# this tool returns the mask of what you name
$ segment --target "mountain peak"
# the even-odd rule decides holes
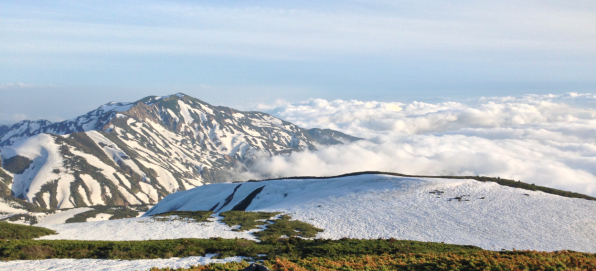
[[[359,140],[336,131],[319,129],[307,130],[291,123],[262,112],[245,112],[222,106],[214,106],[182,93],[163,96],[149,96],[133,103],[110,102],[76,118],[57,123],[39,123],[35,125],[24,125],[19,129],[10,128],[0,134],[1,154],[11,154],[3,165],[12,168],[17,168],[10,190],[14,195],[43,207],[52,208],[66,208],[93,205],[153,204],[170,193],[195,187],[207,183],[231,181],[228,170],[245,167],[261,156],[287,155],[300,150],[316,150],[316,146],[339,144]]]

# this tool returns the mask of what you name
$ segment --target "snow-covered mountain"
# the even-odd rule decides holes
[[[562,196],[500,185],[495,182],[483,182],[471,179],[407,177],[384,174],[370,174],[364,173],[326,178],[305,178],[213,184],[171,194],[145,213],[145,217],[169,211],[186,211],[211,210],[217,213],[232,210],[260,211],[289,213],[293,218],[313,225],[324,230],[316,237],[338,239],[345,237],[370,239],[385,238],[452,243],[478,246],[489,250],[514,249],[551,251],[564,249],[596,253],[596,201]],[[76,229],[72,226],[63,226],[63,235],[52,238],[82,238],[87,229]],[[202,238],[224,236],[229,233],[194,229]],[[113,223],[134,223],[124,221],[114,222],[98,225],[93,225],[94,229],[100,226],[107,230],[115,227]],[[120,231],[118,236],[142,237],[141,233],[128,235]]]
[[[54,123],[47,121],[22,121],[11,126],[0,126],[0,153],[2,160],[0,171],[0,189],[2,194],[14,196],[46,208],[65,208],[95,205],[127,205],[156,203],[170,193],[195,187],[207,183],[225,182],[227,170],[249,164],[260,156],[287,155],[294,151],[315,150],[317,145],[341,144],[359,139],[336,131],[316,129],[307,130],[262,112],[243,112],[228,107],[214,106],[184,94],[176,94],[162,97],[150,96],[133,103],[108,103],[86,114],[70,120]]]

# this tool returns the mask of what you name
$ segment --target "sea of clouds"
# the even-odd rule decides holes
[[[312,128],[329,128],[367,139],[344,145],[320,147],[318,151],[295,152],[290,156],[266,157],[258,160],[243,173],[243,178],[254,178],[315,175],[334,175],[358,171],[376,170],[412,174],[437,175],[466,175],[497,176],[596,196],[596,94],[569,93],[562,95],[528,95],[516,97],[488,97],[456,102],[426,103],[420,102],[403,103],[395,102],[329,100],[315,99],[297,103],[279,103],[274,106],[261,105],[260,109],[303,127]]]

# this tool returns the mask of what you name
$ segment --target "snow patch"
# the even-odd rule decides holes
[[[3,198],[0,198],[0,212],[7,213],[12,213],[10,214],[19,213],[27,213],[28,211],[24,209],[16,208],[20,206],[12,202],[8,201]]]
[[[183,258],[155,259],[133,260],[118,260],[96,259],[59,259],[37,260],[23,260],[0,262],[0,270],[54,270],[58,271],[75,270],[89,270],[91,266],[93,269],[106,271],[110,270],[125,271],[148,270],[154,267],[159,268],[170,268],[174,270],[180,268],[190,268],[191,266],[206,265],[213,263],[240,262],[245,257],[230,257],[222,259],[211,259],[217,254],[206,254],[205,257],[199,256],[195,256]]]
[[[94,217],[87,218],[87,222],[100,221],[104,221],[109,220],[109,218],[113,216],[112,214],[100,213],[99,213]]]
[[[75,177],[72,175],[64,175],[58,180],[56,197],[58,202],[58,206],[57,207],[58,209],[73,208],[74,206],[73,202],[71,202],[71,192],[70,188],[72,183],[75,181]]]
[[[141,161],[142,165],[146,167],[155,170],[158,176],[156,179],[157,179],[160,184],[170,192],[174,192],[178,190],[179,186],[179,184],[170,171],[166,170],[159,166],[149,163],[143,162]]]
[[[83,213],[88,211],[93,210],[92,208],[84,207],[80,208],[76,208],[67,210],[59,210],[52,214],[42,217],[38,219],[38,226],[49,226],[59,224],[63,224],[65,223],[67,219],[71,218],[80,213]]]
[[[190,111],[191,109],[187,104],[180,100],[178,100],[178,104],[180,108],[180,112],[182,115],[186,124],[190,125],[194,120],[191,116]]]
[[[87,197],[87,194],[85,190],[82,186],[78,186],[78,192],[79,194],[82,198],[85,204],[85,205],[90,206],[92,205],[89,201]]]
[[[55,144],[54,139],[51,135],[45,134],[40,134],[18,142],[12,146],[8,146],[1,148],[2,157],[5,159],[18,155],[29,158],[32,162],[28,169],[21,174],[17,174],[13,175],[13,183],[11,188],[15,195],[19,195],[24,194],[30,202],[40,190],[42,186],[48,182],[59,179],[59,176],[53,170],[62,166],[62,159],[59,153],[59,146]]]
[[[170,115],[172,118],[176,120],[176,122],[179,122],[179,118],[171,109],[167,109],[167,111]]]
[[[80,174],[80,177],[83,181],[87,187],[90,193],[90,197],[92,204],[90,205],[101,205],[105,204],[102,198],[101,191],[101,187],[99,183],[99,182],[94,179],[89,175],[85,174]]]
[[[156,240],[186,238],[205,238],[218,237],[234,239],[235,238],[243,238],[251,240],[257,240],[248,232],[242,232],[232,231],[232,228],[219,221],[212,221],[216,218],[211,218],[212,222],[197,223],[178,220],[164,221],[159,221],[155,220],[151,217],[139,217],[134,218],[91,222],[47,225],[47,228],[57,231],[58,235],[52,235],[44,236],[38,239],[59,240],[111,240],[115,241],[120,240]]]

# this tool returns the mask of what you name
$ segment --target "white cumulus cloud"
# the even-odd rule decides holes
[[[495,97],[475,99],[463,102],[425,103],[419,102],[401,103],[354,101],[315,99],[299,103],[279,105],[269,112],[304,127],[330,128],[368,139],[345,145],[324,147],[314,152],[301,152],[286,156],[269,157],[258,160],[241,177],[246,178],[316,175],[332,175],[358,171],[373,170],[389,171],[407,174],[434,175],[470,175],[497,176],[596,196],[596,99],[596,95],[571,93],[563,95],[529,95],[517,97]]]

